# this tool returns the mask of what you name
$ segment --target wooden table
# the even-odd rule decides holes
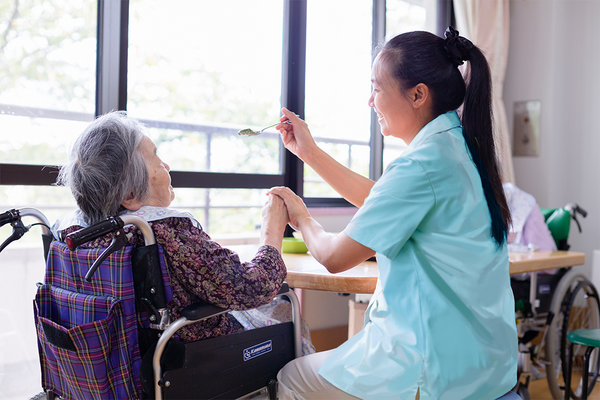
[[[286,281],[290,287],[345,293],[374,293],[378,275],[377,262],[364,262],[354,268],[338,274],[330,274],[325,267],[308,254],[288,254],[284,253],[283,257],[288,270]],[[585,253],[566,251],[538,251],[529,253],[510,253],[510,273],[515,274],[581,265],[585,263]]]
[[[300,254],[282,253],[288,272],[286,280],[290,287],[342,293],[355,293],[370,294],[374,292],[379,272],[376,262],[364,262],[349,270],[336,274],[332,274],[309,254]],[[566,251],[537,251],[526,253],[510,253],[510,275],[515,274],[581,265],[585,263],[585,254],[580,252]],[[257,245],[242,245],[229,247],[239,253],[242,260],[250,260],[257,250]]]
[[[528,272],[533,272],[551,269],[581,265],[585,263],[585,254],[580,252],[566,251],[538,251],[527,253],[509,253],[510,263],[510,275]]]
[[[336,274],[332,274],[309,254],[298,254],[282,253],[288,271],[286,281],[290,287],[297,288],[341,293],[374,294],[379,272],[377,262],[364,262],[349,270]],[[530,272],[530,304],[536,304],[537,272],[545,270],[581,265],[585,263],[585,253],[565,251],[538,251],[527,253],[509,253],[511,275]],[[348,337],[352,336],[361,329],[366,305],[356,303],[350,300]],[[239,253],[242,260],[249,260],[256,254],[257,245],[231,246],[231,248]]]

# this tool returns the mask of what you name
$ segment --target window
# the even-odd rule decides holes
[[[369,155],[371,116],[367,102],[371,92],[370,77],[372,50],[372,3],[367,1],[328,0],[308,2],[306,60],[306,120],[317,143],[339,162],[367,177],[369,176]],[[303,194],[305,198],[340,197],[309,166],[305,165]]]
[[[66,209],[75,207],[71,194],[61,188],[31,185],[52,183],[51,168],[47,168],[45,176],[40,179],[41,165],[58,165],[67,157],[69,144],[93,118],[95,106],[96,66],[96,32],[97,6],[94,2],[54,1],[5,1],[0,8],[0,69],[5,72],[0,79],[0,201],[3,211],[13,207],[35,204],[51,217],[57,217]]]
[[[433,12],[428,7],[434,0],[343,1],[267,0],[178,1],[172,4],[157,0],[137,0],[93,3],[62,0],[48,1],[6,1],[1,10],[6,42],[2,46],[4,68],[19,79],[3,79],[0,95],[0,123],[12,134],[0,136],[0,205],[12,206],[12,185],[27,185],[21,200],[59,215],[73,205],[68,192],[52,186],[56,171],[51,167],[64,161],[70,143],[94,115],[121,108],[148,125],[148,134],[157,144],[161,157],[170,164],[177,198],[173,205],[193,211],[211,234],[230,233],[236,229],[218,219],[228,208],[233,216],[244,210],[243,226],[258,226],[265,188],[286,184],[305,197],[307,205],[347,205],[313,171],[283,149],[274,130],[253,137],[237,136],[237,131],[245,127],[260,128],[277,122],[283,104],[305,118],[320,146],[356,172],[376,179],[385,165],[403,151],[403,145],[381,139],[367,103],[373,47],[399,31],[430,28]],[[39,202],[40,191],[46,201],[53,200],[52,208]],[[243,203],[231,203],[242,192]],[[229,193],[231,201],[221,201]]]
[[[0,80],[0,212],[13,208],[37,207],[52,221],[76,208],[69,190],[54,186],[56,167],[66,159],[71,142],[95,116],[120,108],[145,123],[161,157],[170,165],[177,198],[172,206],[192,212],[211,235],[224,241],[228,236],[258,236],[265,190],[283,184],[303,195],[308,206],[349,206],[310,170],[282,147],[277,132],[270,130],[253,138],[236,135],[241,128],[262,128],[278,121],[282,104],[306,119],[320,145],[356,172],[377,179],[386,163],[404,150],[399,144],[384,142],[368,104],[373,48],[389,35],[412,29],[431,29],[431,17],[437,13],[429,5],[447,0],[181,0],[174,2],[155,0],[6,0],[0,3]],[[39,368],[31,305],[36,281],[43,281],[42,249],[38,234],[29,234],[0,254],[0,293],[17,292],[9,298],[16,307],[0,308],[0,318],[6,322],[0,344],[0,385],[9,398],[31,397],[39,386]],[[0,243],[11,234],[10,226],[0,227]]]
[[[239,130],[250,127],[256,129],[278,122],[280,115],[282,39],[283,10],[281,0],[266,0],[249,2],[245,0],[224,0],[217,2],[179,1],[174,3],[157,0],[131,0],[129,12],[129,33],[127,109],[129,115],[143,120],[151,128],[151,135],[169,160],[172,170],[239,173],[280,174],[282,170],[278,134],[273,131],[254,137],[236,135]]]
[[[69,144],[94,117],[96,80],[96,34],[97,6],[95,2],[66,0],[11,0],[0,2],[0,75],[0,211],[28,206],[38,207],[51,221],[76,208],[69,190],[49,185],[53,182],[55,169],[42,167],[60,164],[67,156]],[[40,391],[40,370],[31,303],[36,291],[35,283],[44,279],[44,267],[39,228],[35,228],[17,243],[13,243],[0,254],[0,289],[5,304],[0,306],[3,333],[0,338],[0,397],[9,399],[28,398]],[[11,226],[0,227],[0,244],[11,235]]]
[[[407,145],[394,138],[382,138],[376,121],[367,103],[370,93],[371,62],[375,54],[374,47],[398,34],[414,30],[433,30],[436,2],[428,0],[394,0],[366,2],[362,1],[332,0],[325,2],[308,2],[306,64],[306,120],[318,144],[338,161],[360,174],[376,180],[381,174],[384,166],[402,154]],[[303,195],[308,205],[335,205],[346,204],[339,197],[310,167],[305,165],[303,177]]]
[[[385,39],[388,40],[395,36],[402,33],[418,30],[426,30],[433,31],[430,26],[432,24],[431,19],[428,21],[427,16],[432,14],[427,12],[427,8],[432,6],[424,0],[386,0],[386,30]],[[385,137],[383,140],[383,165],[387,165],[396,158],[401,155],[407,146],[401,140]]]
[[[154,0],[131,0],[129,10],[127,88],[127,114],[141,120],[149,127],[148,134],[156,144],[161,158],[169,164],[173,173],[174,186],[179,186],[173,206],[183,208],[194,214],[211,234],[258,235],[262,208],[267,178],[270,185],[283,184],[283,149],[276,131],[268,130],[258,136],[241,136],[236,133],[243,128],[259,129],[279,121],[281,102],[281,72],[283,17],[283,3],[279,0],[265,0],[249,2],[245,0],[225,0],[216,2],[180,1],[174,3]],[[236,189],[231,176],[222,174],[241,174],[252,189]],[[224,187],[212,189],[210,180],[219,180]]]

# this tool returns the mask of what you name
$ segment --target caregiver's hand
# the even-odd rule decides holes
[[[296,195],[287,187],[274,187],[269,190],[270,196],[278,196],[283,198],[287,208],[290,220],[290,225],[295,229],[301,231],[304,240],[313,257],[320,263],[326,267],[330,273],[338,273],[349,269],[364,261],[375,254],[373,250],[355,241],[345,234],[343,232],[337,235],[328,234],[318,222],[311,217],[301,198]]]
[[[309,156],[318,147],[315,142],[306,123],[292,112],[285,108],[282,108],[283,115],[281,118],[281,123],[276,126],[276,129],[280,132],[284,146],[290,151],[302,160],[306,162],[305,157]],[[283,123],[290,120],[291,124]]]
[[[300,230],[301,221],[306,218],[310,218],[310,215],[302,199],[298,196],[290,189],[286,187],[274,187],[269,190],[268,194],[272,196],[273,195],[279,196],[284,201],[287,208],[290,224],[295,230]]]

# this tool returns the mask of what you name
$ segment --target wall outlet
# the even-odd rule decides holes
[[[541,111],[541,102],[536,100],[531,101],[514,102],[514,122],[513,153],[514,156],[539,156],[540,113]]]

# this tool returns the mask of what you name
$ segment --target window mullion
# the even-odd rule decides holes
[[[377,116],[375,112],[371,109],[371,125],[370,148],[370,170],[369,175],[371,179],[376,180],[383,174],[383,137],[380,132],[380,128]],[[385,0],[373,0],[373,21],[372,42],[373,58],[376,55],[375,50],[385,39],[386,4]]]
[[[113,110],[126,109],[123,99],[123,92],[126,96],[127,52],[127,21],[129,1],[125,0],[121,1],[99,0],[98,5],[97,55],[96,105],[96,116],[101,115]]]
[[[306,52],[307,0],[286,0],[284,4],[283,60],[282,71],[282,105],[304,118],[305,110],[305,86]],[[285,150],[284,180],[287,186],[300,196],[303,196],[303,163],[289,151]]]

